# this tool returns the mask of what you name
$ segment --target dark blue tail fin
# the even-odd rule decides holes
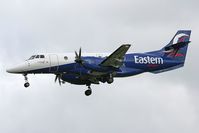
[[[190,40],[191,30],[179,30],[172,39],[169,43],[169,44],[165,46],[162,50],[164,58],[165,57],[166,57],[176,60],[184,62],[185,60],[188,47],[189,42],[190,44],[189,38]]]
[[[184,66],[186,56],[188,47],[189,42],[190,43],[189,39],[190,41],[191,30],[179,30],[174,36],[168,44],[160,50],[156,51],[149,52],[146,54],[152,54],[157,56],[162,57],[164,58],[165,64],[167,61],[167,65],[165,65],[165,69],[164,67],[160,69],[152,71],[150,72],[155,73],[157,73],[164,72],[176,69],[181,67]]]

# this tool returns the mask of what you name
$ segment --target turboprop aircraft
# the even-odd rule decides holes
[[[150,52],[140,53],[127,53],[127,52],[131,45],[127,44],[122,45],[115,51],[111,54],[103,53],[82,53],[80,48],[79,52],[71,53],[65,53],[61,54],[57,53],[49,53],[32,55],[29,59],[20,64],[13,67],[7,70],[8,73],[22,74],[25,78],[25,82],[24,86],[29,88],[29,84],[27,76],[29,74],[55,74],[55,83],[57,80],[60,85],[66,82],[73,84],[80,85],[85,85],[89,88],[85,91],[85,95],[88,96],[92,94],[91,84],[95,84],[106,83],[110,84],[114,82],[114,78],[119,77],[123,77],[132,76],[146,72],[155,73],[159,73],[167,71],[176,69],[184,66],[187,50],[191,33],[191,30],[179,30],[167,45],[159,50],[154,51]]]

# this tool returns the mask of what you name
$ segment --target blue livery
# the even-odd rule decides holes
[[[113,83],[115,77],[123,77],[132,76],[146,72],[155,73],[159,73],[176,69],[184,66],[186,56],[188,47],[190,40],[191,30],[179,30],[167,45],[159,50],[143,53],[127,53],[127,52],[131,45],[129,44],[125,44],[121,46],[115,51],[111,54],[107,56],[103,57],[89,56],[83,56],[80,48],[79,53],[75,52],[75,58],[73,62],[54,65],[49,66],[35,69],[29,69],[21,71],[13,71],[14,69],[7,70],[8,72],[13,73],[22,73],[25,77],[26,82],[27,80],[26,75],[32,73],[36,74],[41,73],[49,73],[56,74],[55,81],[59,81],[60,85],[65,82],[68,82],[74,84],[80,85],[84,85],[88,86],[88,90],[85,91],[86,96],[89,96],[92,92],[90,88],[91,84],[107,83]],[[25,87],[30,86],[27,81]],[[32,57],[35,58],[39,55]],[[69,57],[63,57],[66,59]]]

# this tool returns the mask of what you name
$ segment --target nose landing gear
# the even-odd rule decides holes
[[[24,87],[26,87],[26,88],[30,86],[30,83],[28,82],[26,83],[24,83]]]
[[[29,84],[27,74],[25,74],[23,75],[25,80],[24,87],[26,87],[26,88],[30,86],[30,82]]]

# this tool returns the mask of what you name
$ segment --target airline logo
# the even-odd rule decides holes
[[[181,34],[176,35],[174,39],[173,40],[173,44],[175,44],[181,42],[186,42],[184,41],[190,37],[186,34],[185,33],[181,33]]]
[[[134,56],[134,60],[136,64],[163,64],[164,62],[163,58],[159,57],[153,57],[147,56],[143,57],[139,56]]]

